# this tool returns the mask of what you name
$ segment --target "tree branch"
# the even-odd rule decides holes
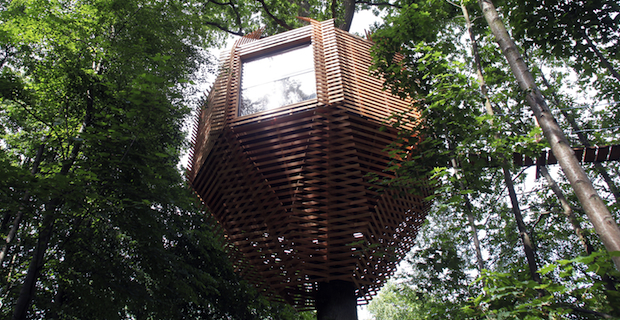
[[[233,31],[227,28],[226,27],[214,22],[203,22],[204,24],[216,27],[217,28],[228,33],[239,36],[243,36],[245,35],[243,32],[241,26],[237,32]]]
[[[358,4],[365,4],[375,6],[381,6],[383,5],[392,7],[402,9],[402,6],[395,4],[394,4],[387,2],[376,2],[368,1],[356,0],[355,3]]]
[[[204,22],[207,24],[212,25],[217,27],[221,30],[235,35],[242,36],[244,35],[243,32],[242,28],[241,17],[235,5],[232,1],[227,2],[207,1],[217,5],[224,6],[230,6],[233,11],[235,15],[235,21],[239,27],[239,29],[236,33],[228,30],[227,28],[221,27],[221,25],[214,23]]]
[[[620,81],[620,75],[611,64],[607,59],[598,49],[596,45],[592,40],[584,29],[580,29],[581,33],[585,40],[586,40],[588,48],[598,57],[602,65],[609,71],[611,75],[619,81]]]
[[[4,51],[4,55],[3,56],[1,60],[0,58],[0,69],[2,68],[10,56],[10,52],[13,47],[9,46],[7,46]]]
[[[59,135],[61,134],[55,130],[54,126],[48,123],[37,116],[33,111],[28,108],[28,104],[22,101],[16,100],[12,100],[15,102],[19,105],[29,114],[36,120],[42,123],[52,130],[54,132]]]
[[[576,313],[581,313],[585,314],[594,315],[604,319],[612,319],[616,318],[608,314],[596,311],[590,310],[585,309],[570,305],[565,305],[563,306],[573,310],[573,313],[578,312]]]
[[[274,16],[270,11],[264,1],[265,0],[256,0],[262,5],[263,9],[267,15],[277,23],[282,26],[288,30],[292,30],[293,28],[284,21]]]

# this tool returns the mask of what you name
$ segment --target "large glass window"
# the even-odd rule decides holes
[[[246,60],[242,62],[241,85],[241,91],[238,116],[242,116],[276,108],[311,99],[316,98],[316,83],[312,48],[310,44],[305,44],[259,57]]]

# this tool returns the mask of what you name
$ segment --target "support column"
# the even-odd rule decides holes
[[[355,293],[355,287],[354,283],[340,280],[336,280],[325,283],[319,283],[316,299],[317,320],[357,320],[357,299]]]

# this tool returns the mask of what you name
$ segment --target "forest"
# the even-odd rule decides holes
[[[367,32],[373,43],[374,66],[369,72],[385,78],[385,91],[416,98],[412,107],[422,115],[421,121],[394,114],[391,123],[399,132],[399,140],[386,147],[399,178],[381,181],[385,188],[415,188],[421,176],[433,183],[432,205],[415,247],[399,270],[367,307],[374,319],[620,319],[620,188],[619,161],[580,162],[572,153],[575,147],[596,147],[597,153],[620,144],[620,3],[615,0],[331,0],[227,0],[0,0],[0,236],[0,318],[6,319],[315,319],[313,312],[297,312],[289,306],[264,299],[256,289],[236,275],[214,222],[187,185],[179,158],[191,147],[187,123],[202,102],[200,82],[217,71],[218,60],[209,53],[222,48],[229,36],[243,36],[261,27],[267,36],[305,25],[297,16],[319,20],[334,19],[338,27],[348,31],[357,11],[371,10],[382,19]],[[536,158],[545,151],[553,153],[559,164],[522,166],[513,155]]]

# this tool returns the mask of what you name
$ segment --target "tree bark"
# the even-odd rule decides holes
[[[343,30],[348,32],[351,26],[352,22],[355,12],[355,0],[343,0],[344,13],[344,20],[343,24],[341,24],[339,28]]]
[[[553,102],[558,108],[562,114],[567,120],[577,135],[578,138],[584,147],[588,147],[593,146],[589,140],[586,135],[582,132],[580,127],[572,116],[565,110],[561,109],[561,104],[554,91],[552,94]],[[620,204],[620,191],[618,187],[608,173],[606,169],[602,164],[598,162],[594,162],[594,166],[598,173],[602,176],[610,191],[614,197],[616,204]],[[542,76],[542,80],[547,88],[552,89],[552,88],[543,73]]]
[[[477,228],[475,224],[475,219],[473,215],[473,206],[467,194],[464,195],[465,205],[465,212],[471,229],[474,246],[476,254],[478,268],[481,273],[484,268],[484,261],[482,257],[481,250],[480,242],[478,237]],[[462,182],[462,178],[459,172],[458,162],[454,159],[451,159],[452,165],[456,172],[456,176],[459,181],[460,187],[461,189],[465,189],[466,187],[464,182]]]
[[[503,160],[502,167],[505,183],[508,190],[513,214],[517,223],[519,234],[522,241],[530,274],[533,280],[539,283],[541,282],[540,276],[537,272],[538,267],[537,265],[534,246],[528,233],[524,222],[517,197],[512,180],[512,176],[507,162]],[[477,44],[473,31],[467,8],[463,2],[461,2],[461,7],[466,23],[472,45],[473,54],[476,65],[476,71],[480,88],[484,98],[485,107],[487,114],[494,115],[494,111],[490,102],[487,89],[486,82],[483,75],[481,62]],[[499,140],[499,135],[497,132],[494,137]]]
[[[606,248],[610,252],[620,251],[620,230],[606,206],[577,160],[572,149],[566,137],[552,115],[540,91],[536,85],[533,77],[523,60],[514,43],[505,28],[491,0],[478,0],[480,6],[487,21],[521,88],[526,94],[526,98],[543,132],[551,147],[553,153],[571,184],[588,217]],[[617,270],[620,270],[620,257],[612,257]]]
[[[20,292],[14,311],[12,320],[25,320],[30,303],[34,296],[36,288],[36,282],[40,273],[40,271],[44,261],[44,255],[47,249],[53,231],[53,227],[55,220],[55,212],[59,203],[59,199],[53,199],[48,205],[42,224],[42,228],[39,235],[32,259],[29,266],[28,271]]]
[[[601,63],[610,73],[613,77],[620,81],[620,75],[611,64],[599,50],[590,38],[585,30],[581,30],[582,35],[586,41],[587,44],[590,49],[599,59]]]
[[[58,207],[62,202],[63,194],[54,197],[47,203],[46,207],[34,252],[14,310],[13,320],[25,320],[27,317],[27,313],[31,302],[34,297],[36,290],[36,283],[40,274],[40,270],[44,264],[44,257],[53,233],[53,229],[56,218],[56,211]],[[80,152],[83,142],[75,140],[69,157],[62,165],[58,175],[66,176],[74,165]],[[87,91],[86,110],[82,126],[80,130],[80,134],[90,125],[94,103],[93,90],[92,86]]]
[[[549,186],[553,192],[560,202],[563,209],[563,213],[568,219],[575,232],[584,248],[584,250],[588,255],[594,252],[594,249],[585,236],[581,227],[580,223],[575,216],[572,208],[568,202],[562,191],[559,187],[556,182],[551,176],[548,171],[545,165],[539,167],[540,172],[547,182]]]
[[[539,283],[541,282],[540,276],[537,272],[538,268],[536,260],[534,246],[528,233],[521,213],[510,171],[506,162],[504,161],[502,168],[504,174],[504,178],[509,194],[511,202],[512,210],[516,220],[519,233],[521,240],[522,240],[530,274],[533,280]]]
[[[10,230],[5,239],[5,243],[0,253],[0,265],[1,267],[8,251],[8,247],[15,237],[15,236],[23,218],[25,208],[25,204],[29,201],[30,197],[29,191],[26,191],[24,196],[21,201],[22,205],[20,207],[14,220]],[[31,174],[34,175],[38,172],[44,148],[44,144],[41,144],[37,150],[37,154],[34,160],[32,169],[31,170]]]

